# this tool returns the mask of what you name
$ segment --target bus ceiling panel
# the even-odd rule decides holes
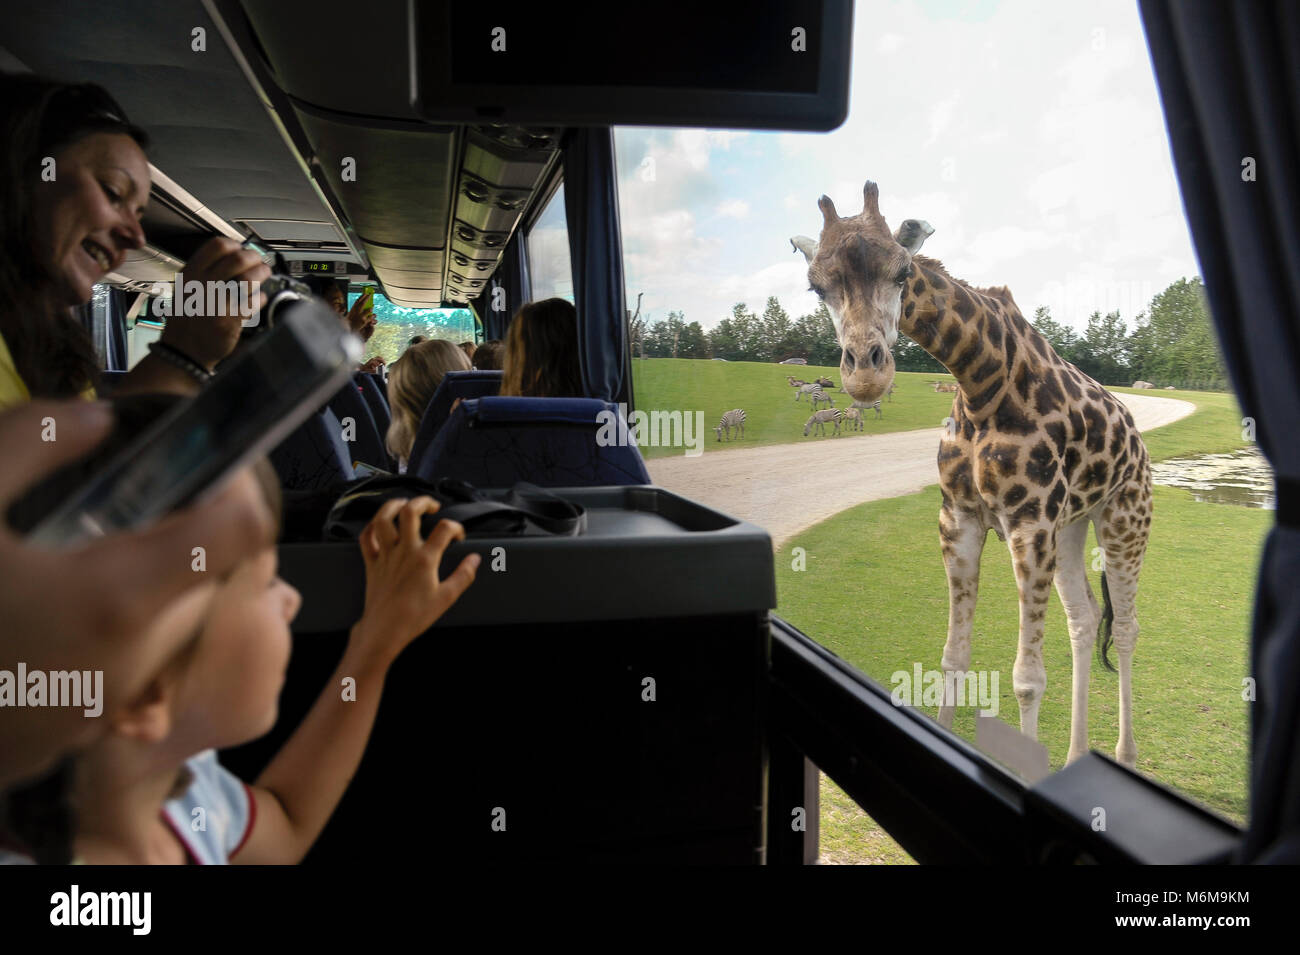
[[[330,111],[403,120],[419,119],[412,105],[408,60],[407,0],[367,0],[362,11],[352,0],[241,0],[240,4],[259,47],[259,56],[272,72],[280,89],[295,99]]]
[[[434,248],[445,248],[451,185],[454,179],[458,138],[453,132],[418,129],[379,128],[329,118],[315,111],[296,109],[296,114],[315,153],[315,165],[341,203],[351,225],[364,239],[388,246]]]
[[[412,3],[411,67],[419,114],[434,123],[480,123],[487,119],[525,125],[582,126],[645,125],[828,131],[842,124],[848,109],[853,6],[850,0],[768,0],[757,9],[749,0],[715,0],[711,3],[647,8],[637,4],[607,5],[575,15],[557,15],[554,5],[430,2]]]
[[[376,274],[385,287],[395,293],[410,296],[416,296],[431,292],[442,292],[442,283],[438,273],[424,273],[406,272],[394,270],[376,269]]]
[[[260,237],[265,238],[273,235],[275,242],[319,242],[343,245],[345,240],[331,221],[309,221],[272,218],[242,218],[237,221],[247,226]]]
[[[202,204],[226,220],[254,216],[295,219],[321,219],[325,210],[222,40],[200,0],[121,0],[112,4],[88,4],[81,0],[47,0],[25,5],[11,19],[22,26],[6,36],[4,44],[15,57],[34,72],[66,80],[97,83],[109,91],[135,123],[150,133],[149,160],[200,200]],[[194,49],[198,28],[204,29],[202,49]]]
[[[394,248],[363,240],[372,264],[377,270],[382,269],[386,271],[406,271],[418,273],[433,273],[441,276],[444,270],[445,258],[444,253],[437,249]]]

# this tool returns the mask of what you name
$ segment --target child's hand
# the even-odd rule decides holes
[[[469,553],[447,580],[438,581],[438,567],[445,551],[452,541],[465,539],[464,527],[453,521],[440,521],[426,541],[420,538],[421,516],[438,512],[440,504],[429,497],[387,500],[359,537],[366,568],[366,594],[364,615],[354,630],[354,638],[365,641],[366,649],[376,651],[386,666],[412,641],[428,629],[473,582],[481,557]]]

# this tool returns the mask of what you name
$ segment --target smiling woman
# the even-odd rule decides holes
[[[127,250],[144,244],[138,220],[149,191],[149,167],[142,151],[148,141],[144,132],[129,123],[116,103],[98,86],[61,84],[35,77],[0,76],[0,138],[7,143],[0,180],[0,231],[3,235],[0,259],[0,408],[36,396],[66,398],[92,389],[97,368],[91,341],[68,309],[89,300],[93,285],[122,260]]]
[[[8,145],[0,172],[0,230],[4,231],[0,256],[0,408],[36,397],[92,396],[98,368],[90,337],[70,312],[91,299],[93,287],[119,268],[129,252],[145,245],[141,220],[151,189],[150,167],[143,151],[148,139],[104,90],[91,84],[69,85],[29,75],[0,74],[0,140]],[[193,393],[238,342],[243,315],[190,314],[170,318],[155,348],[114,388],[118,393],[156,391]],[[184,265],[187,278],[202,285],[232,280],[259,284],[271,274],[258,253],[220,235],[203,244]]]

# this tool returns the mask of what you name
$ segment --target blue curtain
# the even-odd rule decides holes
[[[481,294],[472,304],[483,325],[485,340],[503,340],[510,321],[522,305],[531,300],[531,290],[527,260],[526,245],[523,230],[519,228],[507,245],[500,264]],[[495,295],[496,288],[504,289],[504,295],[500,297]],[[494,309],[493,304],[499,300],[501,309]]]
[[[566,215],[579,334],[580,363],[587,397],[632,404],[631,376],[629,372],[624,285],[616,171],[612,131],[607,126],[569,130],[562,149],[566,200]]]
[[[1243,414],[1254,420],[1258,444],[1276,471],[1278,521],[1267,539],[1259,571],[1252,629],[1251,666],[1256,700],[1249,705],[1251,728],[1250,827],[1235,859],[1242,862],[1300,863],[1300,588],[1300,445],[1294,438],[1300,415],[1300,201],[1300,81],[1300,6],[1292,0],[1223,3],[1218,0],[1142,0],[1141,11],[1158,83],[1185,208],[1198,253],[1214,320]]]

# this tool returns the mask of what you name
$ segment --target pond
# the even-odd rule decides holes
[[[1207,454],[1171,459],[1151,465],[1153,483],[1189,489],[1196,500],[1261,508],[1275,508],[1273,471],[1257,447],[1227,453]]]

